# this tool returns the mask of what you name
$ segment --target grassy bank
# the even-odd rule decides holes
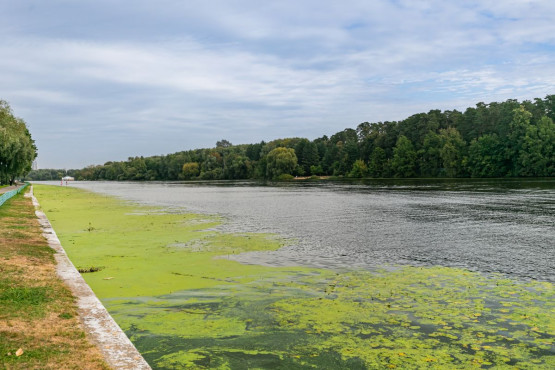
[[[555,330],[553,285],[548,283],[512,281],[497,275],[486,276],[458,269],[435,267],[423,268],[401,267],[378,271],[334,271],[299,267],[279,268],[245,265],[226,259],[228,255],[249,250],[272,250],[280,247],[279,239],[257,234],[232,235],[210,230],[223,221],[216,218],[142,206],[72,188],[35,186],[35,192],[74,264],[85,272],[83,276],[147,360],[154,368],[282,368],[286,369],[427,368],[508,368],[531,369],[555,367],[553,342]]]
[[[42,236],[31,201],[19,194],[6,202],[0,209],[0,363],[2,368],[11,369],[19,369],[48,368],[53,369],[74,368],[103,369],[107,368],[97,349],[88,342],[80,326],[73,297],[69,291],[57,277],[53,253]]]

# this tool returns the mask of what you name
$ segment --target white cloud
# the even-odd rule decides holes
[[[163,153],[212,144],[224,133],[235,143],[302,135],[312,138],[357,125],[361,121],[394,120],[428,109],[463,109],[480,101],[543,97],[555,87],[555,3],[551,1],[466,1],[462,2],[428,1],[287,1],[275,2],[235,1],[164,1],[154,4],[149,1],[119,2],[104,1],[68,3],[52,1],[47,5],[22,1],[8,7],[9,16],[0,14],[0,77],[0,98],[10,101],[15,111],[29,122],[44,158],[57,150],[51,135],[71,141],[84,152],[75,162],[97,162],[94,142],[103,141],[104,154],[126,158],[125,150],[141,154],[145,136],[151,138],[145,152]]]

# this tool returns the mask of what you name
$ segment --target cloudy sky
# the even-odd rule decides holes
[[[16,115],[26,120],[39,149],[39,168],[77,168],[138,155],[148,156],[216,145],[216,141],[224,138],[236,144],[298,136],[312,139],[369,121],[395,120],[432,109],[464,109],[479,102],[542,98],[555,92],[555,0],[485,0],[467,1],[377,0],[367,1],[297,0],[293,1],[223,0],[128,0],[0,0],[0,98],[9,102]]]

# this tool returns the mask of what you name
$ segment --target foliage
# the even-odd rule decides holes
[[[367,173],[368,173],[368,169],[363,160],[357,159],[354,163],[351,172],[349,173],[349,177],[359,178],[366,177]]]
[[[400,177],[404,178],[409,177],[414,177],[416,173],[416,152],[411,141],[405,136],[401,135],[397,141],[396,145],[394,149],[394,154],[392,162],[392,168],[396,177]]]
[[[231,147],[232,145],[232,143],[227,140],[223,139],[221,140],[216,142],[216,147],[219,148],[224,148]]]
[[[267,178],[275,179],[284,174],[291,175],[296,167],[297,165],[297,157],[293,148],[288,148],[278,147],[269,152],[267,156],[267,163],[266,172]]]
[[[369,173],[371,177],[378,178],[385,177],[385,174],[388,172],[386,167],[387,165],[387,161],[386,152],[380,147],[376,147],[372,152],[370,158],[370,162],[368,168]]]
[[[275,180],[282,181],[286,181],[294,179],[294,176],[289,174],[281,174],[275,178]]]
[[[188,180],[196,177],[199,175],[200,169],[199,164],[196,162],[189,162],[184,164],[182,169],[183,173],[183,177]]]
[[[442,165],[443,165],[442,169],[445,173],[447,177],[459,177],[465,174],[463,164],[465,154],[466,144],[462,138],[461,134],[453,127],[448,127],[450,128],[440,130],[439,139],[440,137],[441,146],[439,153]]]
[[[468,164],[468,169],[470,172],[472,177],[501,177],[507,175],[507,169],[504,162],[504,146],[497,134],[486,134],[477,139],[473,139],[469,147]]]
[[[77,170],[71,170],[65,171],[67,170],[53,169],[37,169],[39,170],[34,170],[29,173],[25,178],[28,180],[36,181],[40,181],[59,180],[66,175],[69,176],[75,177]]]
[[[518,165],[520,176],[534,176],[539,177],[555,176],[555,125],[552,119],[544,116],[540,120],[536,126],[528,125],[522,142],[521,151],[519,152],[517,165]]]
[[[152,157],[132,157],[122,162],[108,162],[102,165],[67,171],[72,177],[84,180],[172,180],[273,178],[282,173],[300,176],[327,175],[359,177],[494,177],[555,176],[554,139],[555,95],[549,95],[544,99],[519,102],[513,99],[503,102],[479,103],[463,112],[449,110],[415,114],[401,121],[363,122],[355,129],[347,128],[329,137],[325,135],[312,141],[305,138],[287,138],[253,144],[233,145],[227,140],[218,141],[215,148],[199,149]],[[276,167],[276,151],[269,157],[270,152],[278,148],[293,150],[288,153],[290,163],[283,168]],[[30,179],[59,178],[63,170],[41,171],[29,174]],[[297,163],[291,168],[294,157]]]
[[[28,173],[31,169],[32,162],[36,157],[36,147],[29,131],[25,123],[22,119],[15,117],[8,103],[0,99],[0,184],[8,183],[12,185],[15,179]]]

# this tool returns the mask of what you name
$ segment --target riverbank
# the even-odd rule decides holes
[[[48,219],[41,209],[37,199],[32,195],[32,188],[28,195],[32,197],[33,205],[37,208],[36,213],[44,235],[48,242],[49,247],[55,251],[56,269],[58,275],[71,291],[76,299],[78,314],[88,336],[99,349],[107,363],[114,369],[149,370],[149,366],[121,329],[109,314],[82,277],[80,273],[69,259]]]
[[[244,368],[248,367],[301,369],[313,367],[324,368],[445,368],[486,367],[553,368],[554,306],[554,291],[551,283],[511,281],[499,275],[483,275],[459,269],[439,267],[395,267],[378,271],[342,271],[297,267],[275,268],[240,264],[225,257],[251,250],[275,250],[283,244],[279,239],[266,235],[221,233],[213,230],[224,220],[214,217],[186,213],[176,208],[166,209],[143,206],[68,187],[37,186],[35,192],[74,264],[88,272],[82,275],[153,368]]]
[[[69,290],[57,276],[53,251],[48,245],[36,220],[35,211],[30,199],[20,194],[13,197],[0,207],[0,364],[7,369],[27,369],[34,368],[57,369],[72,368],[105,369],[109,368],[96,347],[89,342],[80,323],[74,298]]]

